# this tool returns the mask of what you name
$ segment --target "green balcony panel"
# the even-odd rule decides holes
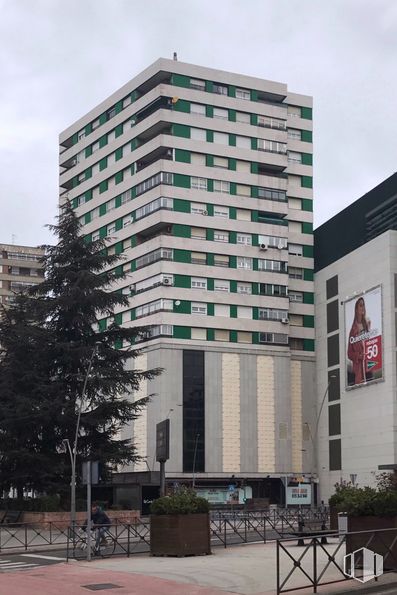
[[[301,176],[301,186],[307,188],[313,188],[313,178],[310,176]]]
[[[185,100],[179,99],[173,105],[173,110],[176,111],[186,113],[190,113],[190,102]]]
[[[312,120],[312,108],[308,107],[301,107],[301,118],[303,119],[307,119]]]
[[[234,171],[236,171],[237,164],[237,160],[233,158],[229,158],[228,165],[228,169]]]
[[[173,260],[176,262],[191,263],[191,253],[189,250],[175,249],[174,250],[174,256]]]
[[[258,142],[257,144],[257,139],[255,138],[251,138],[251,149],[253,150],[257,150]]]
[[[253,318],[254,320],[258,320],[259,318],[259,308],[257,307],[253,307],[252,312],[253,314]]]
[[[252,245],[254,246],[258,246],[259,244],[258,234],[252,234]]]
[[[123,155],[123,147],[119,147],[115,152],[115,161],[122,159]]]
[[[107,168],[108,161],[106,156],[104,158],[100,160],[99,165],[99,170],[101,171]]]
[[[92,198],[92,189],[93,188],[89,189],[85,192],[85,202],[89,202]]]
[[[207,315],[210,316],[214,316],[214,304],[212,303],[207,303]]]
[[[207,191],[209,192],[213,192],[214,190],[214,181],[212,179],[208,179],[207,182]]]
[[[186,138],[190,138],[190,127],[185,125],[176,123],[172,125],[172,134],[179,137]]]
[[[85,126],[85,134],[87,137],[90,133],[91,135],[92,129],[92,123],[90,123]]]
[[[206,92],[212,93],[213,91],[213,82],[211,81],[205,81],[205,88]]]
[[[99,187],[99,193],[102,193],[108,190],[108,180],[103,180],[105,181],[100,182]]]
[[[251,162],[251,173],[254,174],[258,174],[258,163],[255,162]]]
[[[120,171],[115,174],[115,183],[116,185],[122,182],[124,177],[123,171]],[[120,202],[121,204],[121,200],[120,198]],[[119,204],[118,206],[120,206]]]
[[[302,222],[302,233],[311,234],[313,234],[313,224],[310,222]]]
[[[116,103],[115,108],[116,114],[120,113],[122,111],[123,107],[123,101],[121,100]]]
[[[191,228],[189,225],[179,224],[173,224],[172,228],[174,236],[179,237],[190,238],[191,236]]]
[[[308,304],[314,304],[314,293],[312,292],[304,292],[303,295],[303,303]]]
[[[92,167],[90,167],[85,170],[85,180],[87,180],[91,178],[92,176]]]
[[[178,74],[173,73],[171,77],[171,85],[173,85],[181,87],[188,88],[190,87],[190,77],[184,75]]]
[[[213,140],[213,131],[209,130],[207,130],[206,133],[206,140],[207,142],[211,142],[212,144]]]
[[[99,329],[100,332],[104,332],[107,328],[107,319],[102,319],[98,321],[98,325]]]
[[[256,90],[251,90],[251,101],[258,101],[258,91]]]
[[[251,125],[256,126],[258,125],[258,115],[256,114],[250,114],[250,121]]]
[[[213,167],[214,163],[214,157],[211,155],[206,155],[206,166],[209,167]]]
[[[233,318],[237,318],[237,306],[235,305],[230,305],[230,317]]]
[[[190,151],[188,151],[180,149],[176,149],[175,152],[175,161],[186,163],[191,163],[191,155]]]
[[[99,235],[101,239],[105,238],[107,235],[107,225],[103,226],[99,229]]]
[[[230,342],[238,343],[238,338],[237,331],[235,330],[231,330],[230,333]]]
[[[230,231],[229,234],[229,243],[236,244],[237,242],[237,232],[233,231]]]
[[[101,137],[100,136],[99,143],[99,147],[102,148],[108,144],[108,139],[107,134],[106,134]]]
[[[99,118],[99,124],[102,125],[106,123],[107,121],[107,117],[106,112],[104,113],[102,113]]]
[[[303,326],[309,328],[314,328],[314,316],[312,315],[304,315],[303,318]]]
[[[230,292],[233,293],[237,293],[237,281],[235,280],[231,280],[230,283]]]
[[[254,198],[258,198],[258,187],[256,186],[251,186],[251,197]]]
[[[236,220],[237,216],[237,211],[236,207],[229,207],[229,218],[232,219]]]
[[[303,277],[305,281],[312,281],[314,280],[314,276],[313,271],[312,269],[306,269],[305,267],[304,272],[304,277]]]
[[[214,254],[212,253],[208,253],[206,257],[206,264],[209,266],[214,266]]]
[[[236,122],[236,110],[230,109],[228,111],[228,117],[229,121],[234,122]]]
[[[85,152],[85,157],[87,158],[92,155],[92,146],[90,145],[91,146],[86,147]]]
[[[119,326],[122,324],[122,314],[120,313],[118,313],[114,315],[114,323]]]
[[[303,245],[303,255],[304,257],[313,258],[314,256],[314,246],[310,245]]]
[[[313,164],[313,158],[312,154],[308,153],[303,153],[301,154],[302,164],[305,165],[312,166]]]
[[[187,300],[174,300],[173,306],[173,310],[175,313],[186,314],[190,314],[191,312],[191,301]]]
[[[233,85],[229,85],[228,88],[228,96],[231,97],[235,98],[236,96],[236,87]]]
[[[313,210],[313,201],[310,199],[301,199],[302,209],[302,210],[310,212],[314,211]]]
[[[303,142],[307,142],[312,143],[312,131],[302,130],[301,131],[301,139]]]
[[[179,339],[191,339],[191,327],[173,325],[173,337]]]
[[[213,106],[210,105],[206,105],[206,117],[213,118]]]
[[[234,134],[229,134],[229,146],[236,146],[236,135]]]
[[[175,274],[174,277],[174,285],[175,287],[184,288],[191,288],[191,276],[185,275]]]
[[[175,173],[173,177],[173,185],[177,187],[188,188],[192,187],[191,186],[190,176]]]
[[[229,258],[229,268],[233,268],[236,269],[237,267],[237,257],[234,255],[230,255]]]
[[[230,182],[230,194],[233,195],[237,195],[237,186],[235,182]]]
[[[206,209],[209,217],[214,215],[214,205],[212,204],[207,203],[206,205]]]
[[[215,333],[214,329],[207,329],[207,341],[214,341],[215,337]]]
[[[315,340],[313,339],[304,339],[303,342],[303,347],[304,351],[309,351],[314,352],[315,350]]]
[[[91,212],[89,212],[85,214],[85,224],[87,224],[91,222]]]
[[[173,202],[173,210],[177,212],[191,213],[190,212],[190,202],[186,200],[180,199],[175,199],[174,197]]]
[[[206,231],[206,240],[211,241],[215,240],[214,239],[214,230],[209,228],[207,228]]]
[[[117,232],[123,228],[123,218],[118,218],[115,222],[115,228]]]
[[[107,203],[104,203],[99,206],[99,216],[102,216],[106,214],[107,210]]]
[[[84,241],[87,243],[91,243],[92,241],[92,235],[91,233],[84,236]]]
[[[214,279],[212,278],[208,278],[207,281],[207,290],[212,291],[214,290]]]

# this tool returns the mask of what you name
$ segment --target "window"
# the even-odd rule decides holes
[[[251,195],[251,187],[247,185],[240,184],[236,184],[236,193],[237,195],[250,197]]]
[[[167,209],[172,209],[173,204],[173,200],[169,198],[161,197],[141,207],[135,211],[135,219],[136,221],[162,208]]]
[[[287,112],[289,118],[292,118],[301,117],[301,108],[297,106],[288,105]]]
[[[290,313],[289,320],[291,326],[303,326],[303,315],[295,314]]]
[[[207,190],[207,179],[203,178],[195,177],[191,177],[191,188],[194,189],[203,190]]]
[[[100,239],[100,232],[98,231],[92,233],[92,241],[96,241]]]
[[[290,290],[289,293],[289,300],[290,302],[303,303],[303,292],[296,291],[294,290]]]
[[[287,271],[287,263],[285,262],[274,260],[262,259],[258,259],[258,270],[261,270],[273,272],[277,272],[286,273]]]
[[[252,258],[248,257],[237,256],[237,268],[250,269],[252,269]]]
[[[230,282],[227,280],[214,279],[214,291],[220,291],[229,292],[230,288]]]
[[[227,86],[215,83],[213,85],[213,92],[217,94],[223,95],[227,95],[228,93],[228,88]]]
[[[136,269],[144,267],[153,263],[160,260],[172,260],[173,256],[173,250],[168,248],[159,248],[136,259]]]
[[[291,163],[295,163],[299,164],[302,163],[302,157],[301,153],[296,152],[288,151],[288,162]]]
[[[78,139],[79,141],[83,139],[83,137],[84,139],[86,135],[85,133],[85,129],[83,129],[78,132]]]
[[[237,209],[236,212],[236,219],[238,220],[251,221],[251,211],[244,209]]]
[[[202,203],[191,203],[191,213],[194,214],[199,214],[204,215],[202,214],[207,214],[206,207],[206,205]]]
[[[281,119],[258,115],[258,126],[269,128],[272,128],[285,130],[286,128],[286,121]]]
[[[252,343],[252,337],[251,333],[242,331],[239,331],[237,334],[237,341],[240,343]]]
[[[227,330],[220,329],[216,329],[214,335],[215,342],[216,341],[229,341],[229,331]]]
[[[237,233],[237,244],[252,245],[252,238],[251,234],[241,233]]]
[[[143,193],[160,184],[173,184],[173,174],[166,172],[161,172],[144,181],[136,186],[136,196],[137,196]]]
[[[214,156],[213,159],[213,166],[216,167],[228,169],[228,159],[224,157]]]
[[[214,257],[214,266],[228,267],[229,265],[229,256],[227,255],[221,255],[215,254]]]
[[[159,311],[166,310],[173,310],[173,300],[165,299],[161,299],[136,307],[135,314],[137,318],[147,316]]]
[[[192,302],[191,307],[191,313],[194,314],[206,315],[207,313],[207,304],[205,303],[196,302]]]
[[[288,200],[288,204],[289,208],[299,210],[301,210],[302,206],[302,200],[298,198],[293,198],[289,197]]]
[[[138,282],[134,285],[130,286],[131,291],[134,293],[139,293],[147,290],[152,287],[159,286],[162,282],[164,278],[162,275],[156,275]],[[170,284],[172,284],[173,279],[171,275]]]
[[[99,127],[100,126],[100,122],[98,117],[97,119],[93,121],[91,126],[93,131]]]
[[[96,142],[91,145],[92,153],[94,153],[99,150],[100,146],[99,141]]]
[[[116,225],[114,224],[109,224],[107,227],[107,236],[109,236],[114,233],[116,232]]]
[[[289,139],[300,140],[301,140],[301,130],[289,128],[288,129],[287,135]]]
[[[228,120],[228,111],[229,110],[225,109],[214,107],[213,110],[213,117],[216,118]]]
[[[238,112],[237,110],[236,115],[236,121],[242,123],[250,124],[250,114],[248,113],[242,112]]]
[[[219,217],[228,218],[229,216],[229,209],[230,208],[221,206],[215,205],[214,206],[214,215],[215,217]]]
[[[206,141],[206,130],[192,127],[190,133],[191,131],[190,137],[191,139],[201,141]]]
[[[290,267],[288,273],[289,271],[289,278],[294,279],[303,279],[303,269],[301,268],[294,267]]]
[[[190,81],[190,88],[199,90],[204,91],[205,91],[205,82],[206,81],[202,80],[191,78]]]
[[[214,132],[213,137],[213,142],[217,144],[228,145],[229,143],[229,136],[227,133],[219,132]]]
[[[303,246],[298,244],[288,244],[288,253],[292,255],[302,256],[303,254]]]
[[[287,320],[288,318],[288,310],[283,310],[271,308],[259,308],[258,312],[258,316],[259,320],[276,320],[274,321]]]
[[[145,329],[144,333],[142,333],[142,340],[148,340],[154,337],[161,336],[173,336],[173,325],[154,325],[149,328]]]
[[[206,159],[204,154],[198,153],[191,153],[191,164],[201,166],[205,166],[206,164]]]
[[[250,283],[237,282],[237,293],[244,294],[252,294],[252,284]]]
[[[218,180],[214,180],[214,183],[213,187],[215,192],[228,193],[230,192],[230,182],[226,181]]]
[[[131,103],[131,95],[130,95],[123,99],[122,106],[124,110],[128,105],[132,104]]]
[[[263,244],[268,247],[274,248],[283,249],[287,248],[287,238],[276,236],[263,235],[259,235],[258,237],[258,241],[259,245]]]
[[[228,317],[230,316],[230,306],[227,304],[215,304],[214,309],[214,314],[215,316]]]
[[[304,346],[303,341],[303,339],[299,338],[295,338],[291,337],[289,341],[289,345],[291,350],[303,350]]]
[[[114,105],[113,107],[108,110],[107,110],[106,114],[107,120],[111,119],[112,118],[116,115],[116,110]]]
[[[260,187],[258,189],[258,198],[260,198],[277,201],[284,202],[286,202],[287,199],[285,190],[279,190]]]
[[[259,343],[269,343],[287,345],[288,343],[288,336],[287,334],[277,333],[259,333]]]
[[[268,295],[278,297],[286,297],[287,295],[287,288],[286,286],[271,284],[265,284],[261,283],[259,286],[259,294],[262,295]]]
[[[192,252],[191,255],[191,263],[194,264],[199,264],[206,265],[206,254],[204,253],[196,252]]]
[[[214,231],[214,241],[219,242],[229,242],[229,233],[226,231]]]
[[[122,205],[132,199],[132,194],[131,190],[128,190],[126,191],[120,195],[120,204]]]
[[[289,231],[292,232],[297,233],[301,233],[302,231],[302,223],[298,221],[293,221],[289,220],[288,225]]]
[[[241,318],[245,319],[252,319],[252,309],[251,307],[243,306],[238,306],[237,309],[237,316],[240,320]]]
[[[191,328],[191,338],[197,340],[206,340],[206,329],[204,328]]]
[[[190,112],[194,114],[201,115],[206,115],[206,108],[204,104],[191,103],[190,106]]]
[[[241,148],[247,149],[251,149],[251,139],[252,138],[248,137],[237,135],[236,138],[236,147]]]
[[[206,238],[206,229],[204,228],[192,227],[191,230],[191,237],[192,239],[196,239],[205,240]]]
[[[286,143],[283,143],[275,141],[264,139],[258,139],[258,150],[263,150],[261,151],[269,152],[285,154],[287,153],[287,147]]]
[[[192,277],[191,280],[191,288],[198,289],[206,290],[207,288],[207,280],[206,278],[196,277]]]
[[[251,163],[248,161],[237,160],[236,163],[236,171],[245,173],[250,174],[251,174]]]
[[[240,99],[249,100],[251,99],[251,95],[249,90],[238,88],[236,88],[236,95],[235,93],[236,98]]]

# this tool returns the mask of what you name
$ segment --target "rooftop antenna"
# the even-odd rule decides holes
[[[173,52],[173,60],[176,61],[178,60],[177,53],[178,52]]]
[[[12,239],[11,237],[12,241],[12,244],[15,245],[16,237],[16,235],[14,234],[12,234]]]

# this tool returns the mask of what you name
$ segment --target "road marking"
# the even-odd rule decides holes
[[[67,559],[62,557],[49,556],[45,555],[27,554],[21,554],[21,557],[25,557],[41,559],[54,560],[64,561]]]
[[[33,564],[35,563],[28,564],[24,562],[13,562],[15,563],[10,563],[2,564],[0,567],[1,569],[5,568],[7,569],[24,567],[33,566],[38,566],[38,564]]]

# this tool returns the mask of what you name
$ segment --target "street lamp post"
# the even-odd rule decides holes
[[[193,460],[192,479],[192,488],[195,489],[195,476],[196,464],[196,460],[198,444],[198,440],[200,436],[200,434],[198,433],[196,434],[195,443]]]
[[[319,424],[325,401],[329,391],[332,381],[337,377],[334,374],[329,376],[329,380],[321,402],[320,408],[316,419],[315,430],[313,435],[310,429],[310,425],[306,422],[305,424],[308,428],[312,444],[312,470],[313,468],[312,476],[318,477],[318,449],[317,445],[318,437]]]
[[[67,446],[71,461],[71,525],[72,531],[74,534],[76,522],[76,468],[77,448],[80,426],[81,416],[87,388],[88,381],[91,371],[94,358],[97,351],[97,344],[95,344],[89,362],[85,378],[82,392],[80,400],[77,418],[73,448],[71,447],[69,439],[64,439],[63,443]]]

